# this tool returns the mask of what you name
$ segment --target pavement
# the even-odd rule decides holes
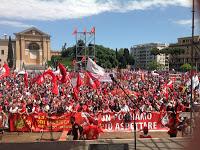
[[[133,150],[134,148],[134,144],[133,133],[118,133],[103,133],[98,140],[71,141],[67,136],[67,132],[53,132],[53,137],[54,141],[51,141],[51,135],[48,131],[42,135],[42,133],[28,133],[6,132],[3,136],[1,141],[0,148],[8,150],[19,146],[20,149],[23,150],[23,147],[20,147],[21,146],[25,146],[26,148],[26,144],[31,144],[31,146],[34,150],[34,148],[38,150],[38,148],[43,147],[43,150],[47,148],[45,148],[45,143],[48,143],[48,150],[51,150],[51,148],[54,148],[58,150],[62,150],[62,147],[66,149],[66,147],[70,150],[93,150],[91,146],[95,147],[95,150],[107,150],[105,149],[121,150],[121,149],[125,150],[125,148],[122,148],[123,144],[127,146],[129,150]],[[153,138],[151,139],[143,139],[137,138],[137,150],[180,150],[185,149],[187,145],[191,142],[191,138],[180,137],[174,138],[169,138],[166,132],[154,132],[150,133]],[[13,146],[12,144],[18,144],[17,146]],[[136,135],[139,136],[139,133]],[[29,148],[30,150],[30,146],[28,146]],[[51,146],[49,145],[54,144]]]

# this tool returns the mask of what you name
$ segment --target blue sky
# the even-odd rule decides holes
[[[65,41],[69,47],[75,44],[75,38],[72,34],[74,28],[77,27],[80,32],[85,28],[89,31],[94,25],[96,28],[96,44],[100,44],[114,49],[117,48],[129,48],[134,45],[152,42],[169,43],[175,43],[178,37],[187,36],[191,36],[191,7],[190,0],[19,0],[1,0],[0,11],[0,35],[4,34],[13,35],[13,33],[21,31],[29,27],[34,26],[51,35],[51,46],[52,50],[60,50]],[[199,34],[200,31],[196,25],[195,34]],[[198,20],[196,20],[197,25]]]

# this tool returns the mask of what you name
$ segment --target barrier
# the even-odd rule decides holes
[[[92,150],[94,147],[102,149],[102,148],[98,146],[103,146],[104,150],[108,150],[106,149],[109,148],[112,150],[111,148],[116,148],[115,150],[119,150],[115,147],[117,146],[120,148],[124,147],[125,150],[126,150],[127,146],[130,150],[135,148],[133,147],[134,141],[134,140],[132,139],[104,139],[106,140],[101,140],[81,141],[75,141],[55,142],[42,142],[22,143],[1,143],[0,145],[0,149],[3,150],[12,150],[16,149],[25,150],[45,150],[43,149],[53,150],[57,149],[58,150]],[[185,149],[187,145],[191,142],[191,138],[164,138],[155,138],[153,139],[138,139],[137,142],[137,149],[143,150],[156,149],[164,150],[169,149],[177,149],[181,150]]]

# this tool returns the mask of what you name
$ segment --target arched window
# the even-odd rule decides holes
[[[29,50],[39,50],[40,48],[40,46],[36,43],[30,43],[28,47],[29,47]]]

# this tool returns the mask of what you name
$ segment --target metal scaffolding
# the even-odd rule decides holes
[[[77,71],[85,70],[86,68],[87,62],[87,58],[89,57],[93,59],[95,59],[95,30],[94,30],[90,32],[85,31],[81,32],[76,32],[75,36],[76,42],[76,52],[75,57],[74,70]]]

